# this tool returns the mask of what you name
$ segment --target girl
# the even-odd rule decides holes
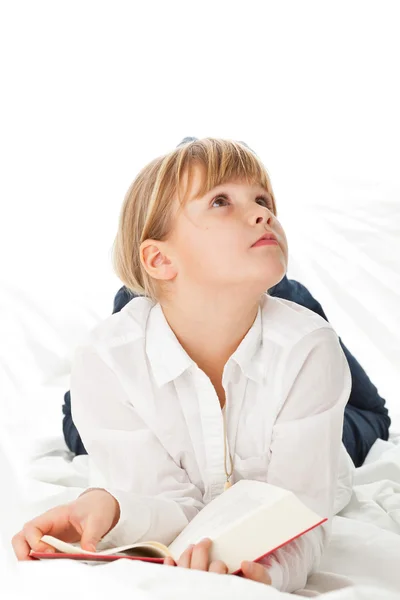
[[[273,297],[264,292],[284,278],[288,260],[287,239],[277,216],[275,200],[267,171],[257,156],[244,144],[230,140],[208,138],[189,142],[142,168],[124,199],[114,249],[115,272],[129,289],[143,295],[98,325],[76,350],[71,374],[72,415],[91,460],[90,488],[70,504],[54,508],[28,523],[12,540],[18,559],[29,559],[29,549],[39,550],[45,546],[39,539],[46,533],[70,541],[81,541],[82,548],[93,549],[101,538],[115,546],[152,538],[168,545],[198,512],[230,484],[242,478],[264,481],[292,490],[305,504],[330,521],[278,550],[261,564],[242,563],[244,575],[290,593],[305,586],[308,574],[317,568],[329,537],[332,516],[346,504],[351,492],[351,462],[341,441],[344,409],[351,390],[351,373],[333,327],[319,315],[291,301]],[[210,542],[206,540],[182,553],[179,566],[227,573],[224,563],[208,563]],[[340,460],[344,469],[340,482]]]

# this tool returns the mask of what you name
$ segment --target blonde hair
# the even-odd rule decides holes
[[[127,288],[135,294],[147,296],[157,303],[159,289],[155,281],[147,272],[141,263],[140,246],[145,239],[165,240],[172,228],[173,203],[176,196],[182,208],[187,200],[186,195],[191,183],[193,164],[199,164],[206,168],[199,195],[201,197],[217,186],[232,180],[245,180],[249,184],[259,184],[270,193],[273,203],[272,213],[277,216],[275,199],[267,170],[255,153],[242,142],[217,138],[204,138],[181,145],[171,152],[153,160],[139,172],[126,193],[120,214],[118,229],[114,242],[112,259],[113,267],[117,275]],[[187,186],[182,199],[180,195],[182,173],[188,169]]]

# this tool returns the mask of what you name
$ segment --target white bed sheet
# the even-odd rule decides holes
[[[63,594],[73,596],[76,592],[77,581],[93,591],[98,589],[101,597],[106,597],[106,589],[117,591],[135,590],[139,599],[142,592],[155,598],[183,598],[190,592],[192,598],[221,596],[224,591],[232,598],[250,594],[254,597],[277,598],[285,595],[246,581],[233,582],[232,578],[218,577],[213,581],[209,574],[189,573],[185,570],[161,569],[158,565],[138,564],[127,561],[105,565],[94,572],[92,567],[65,560],[62,564],[46,563],[17,563],[6,541],[16,526],[57,504],[70,501],[88,485],[88,456],[74,457],[63,445],[62,436],[41,440],[36,440],[31,447],[31,461],[19,495],[19,506],[15,506],[15,494],[9,496],[9,505],[1,508],[15,516],[3,531],[2,565],[8,564],[7,575],[0,586],[14,585],[14,593],[20,584],[29,581],[33,587],[45,577],[48,586],[48,580],[63,581]],[[397,565],[400,551],[400,437],[394,436],[390,442],[378,441],[371,451],[365,464],[355,472],[355,484],[352,498],[349,504],[333,521],[333,535],[318,572],[310,576],[305,590],[298,591],[297,595],[311,597],[318,595],[328,599],[380,598],[378,590],[384,591],[382,598],[398,597],[400,590],[400,570]]]

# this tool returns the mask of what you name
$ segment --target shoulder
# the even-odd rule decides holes
[[[331,324],[314,312],[289,300],[269,296],[263,306],[263,343],[266,349],[272,346],[278,357],[274,370],[281,392],[280,397],[285,406],[285,414],[290,414],[290,418],[301,418],[309,414],[315,414],[331,407],[338,403],[343,406],[347,403],[351,390],[352,381],[349,367],[338,337]],[[290,404],[285,404],[290,392],[291,394]]]
[[[266,293],[262,297],[261,308],[263,328],[263,335],[264,339],[273,341],[282,347],[289,349],[294,346],[304,339],[320,339],[336,337],[337,336],[331,324],[318,314],[304,306],[290,300],[272,296]]]
[[[266,295],[262,303],[262,327],[263,361],[267,357],[276,357],[274,363],[274,371],[279,379],[285,382],[283,386],[290,386],[301,370],[311,373],[313,377],[318,377],[318,372],[323,373],[325,378],[328,373],[333,373],[340,379],[344,373],[345,380],[351,380],[350,372],[345,355],[341,347],[339,338],[331,324],[317,314],[305,307],[291,301]]]
[[[146,325],[151,308],[154,306],[154,302],[145,297],[136,297],[125,305],[119,312],[114,313],[99,323],[91,330],[86,335],[81,341],[80,347],[91,347],[92,349],[105,350],[128,344],[137,342],[145,339]]]

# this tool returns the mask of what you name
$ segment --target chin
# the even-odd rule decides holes
[[[272,288],[278,284],[283,278],[284,274],[279,278],[270,278],[266,281],[262,282],[262,284],[259,284],[256,289],[255,287],[255,292],[260,295],[266,293]]]

